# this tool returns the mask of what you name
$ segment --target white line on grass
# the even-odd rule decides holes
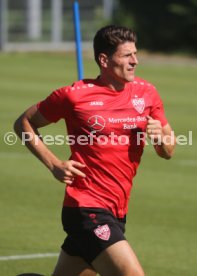
[[[45,258],[50,257],[57,257],[58,255],[58,253],[39,253],[35,254],[23,255],[5,256],[0,256],[0,261],[18,260],[27,259]]]

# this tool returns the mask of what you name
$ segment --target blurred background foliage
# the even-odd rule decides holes
[[[113,14],[113,23],[132,26],[138,35],[138,47],[152,51],[169,52],[184,52],[196,54],[197,52],[197,0],[149,0],[151,1],[143,0],[118,0],[118,4]]]

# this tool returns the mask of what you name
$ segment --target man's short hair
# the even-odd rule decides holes
[[[109,25],[104,27],[97,31],[96,35],[95,35],[93,43],[95,60],[99,66],[99,56],[102,52],[108,56],[112,56],[115,52],[118,46],[119,45],[126,42],[132,42],[136,43],[137,37],[136,39],[136,35],[134,31],[126,27],[122,26]]]

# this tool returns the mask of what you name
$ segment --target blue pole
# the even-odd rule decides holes
[[[79,80],[83,79],[83,65],[82,56],[81,41],[80,24],[79,7],[78,1],[74,1],[73,7],[74,19],[75,36],[76,52],[77,56],[77,60],[78,78]]]

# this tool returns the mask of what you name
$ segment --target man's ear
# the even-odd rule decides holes
[[[99,55],[99,60],[100,66],[106,68],[108,63],[108,58],[106,54],[102,53]]]

